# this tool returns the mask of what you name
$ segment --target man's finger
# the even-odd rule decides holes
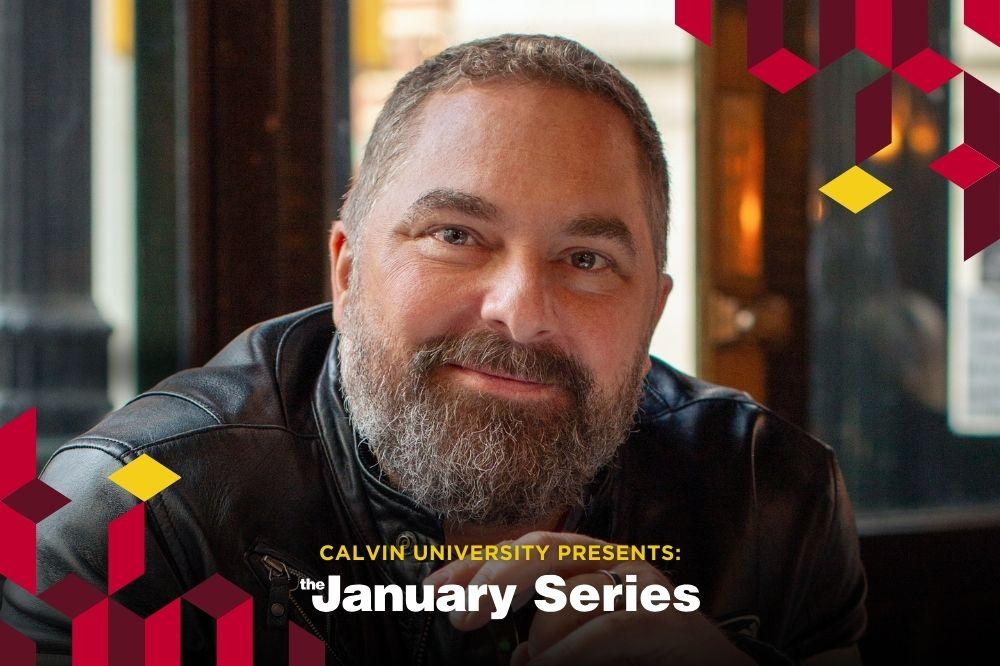
[[[748,656],[738,650],[704,617],[696,614],[683,614],[672,617],[681,622],[671,626],[669,611],[660,612],[620,610],[604,614],[584,624],[557,643],[540,653],[531,650],[530,666],[554,666],[563,664],[577,666],[618,664],[625,662],[636,664],[657,664],[669,663],[677,666],[709,664],[727,666],[746,666],[754,663]]]
[[[583,624],[606,612],[601,602],[591,611],[579,611],[568,605],[560,611],[535,613],[529,630],[528,643],[533,654],[540,654],[569,635]],[[589,585],[600,591],[612,582],[608,576],[599,572],[577,575],[567,580],[563,591],[568,595],[579,585]]]
[[[581,625],[560,641],[541,651],[537,651],[531,646],[530,666],[553,666],[567,664],[577,666],[617,664],[622,662],[639,663],[643,657],[655,658],[655,640],[663,641],[662,628],[658,626],[659,620],[654,614],[641,611],[632,612],[617,611],[603,614]]]

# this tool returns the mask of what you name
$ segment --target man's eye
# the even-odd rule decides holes
[[[599,270],[609,266],[609,262],[603,257],[595,252],[587,251],[578,251],[572,253],[569,257],[571,265],[582,270],[591,271]]]
[[[470,233],[464,229],[448,227],[436,230],[431,233],[432,236],[446,243],[456,245],[466,245],[470,243],[471,239]]]

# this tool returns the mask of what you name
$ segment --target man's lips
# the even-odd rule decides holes
[[[491,377],[517,382],[533,386],[547,386],[547,384],[530,380],[500,371],[488,370],[474,366],[459,364],[447,364],[466,370],[471,371]]]

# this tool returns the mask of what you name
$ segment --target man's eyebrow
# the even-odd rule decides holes
[[[483,220],[491,220],[496,218],[498,214],[497,207],[479,196],[448,188],[437,188],[424,193],[411,204],[406,212],[405,219],[409,221],[414,221],[429,213],[444,210],[451,210],[465,215]]]
[[[566,227],[566,233],[575,236],[608,238],[615,241],[633,257],[637,254],[634,238],[632,233],[624,222],[618,218],[613,216],[587,215],[573,219]]]

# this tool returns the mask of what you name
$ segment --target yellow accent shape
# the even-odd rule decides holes
[[[177,481],[181,477],[148,455],[144,454],[107,477],[112,481],[142,501],[146,501]]]
[[[829,197],[855,214],[866,208],[893,190],[884,183],[857,166],[854,166],[820,188],[820,192]]]

